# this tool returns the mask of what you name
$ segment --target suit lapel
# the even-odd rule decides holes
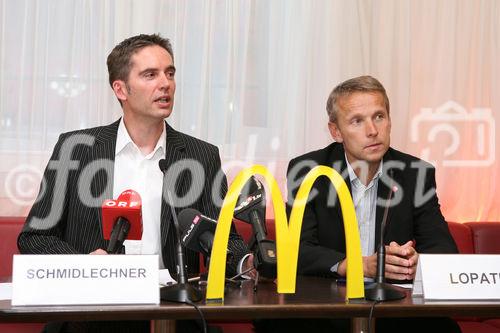
[[[347,170],[347,163],[346,163],[344,150],[342,145],[338,143],[338,149],[334,148],[331,155],[331,159],[327,165],[331,167],[339,173],[342,177],[347,186],[350,194],[351,192],[351,185],[349,177]],[[334,209],[339,218],[343,223],[343,217],[340,203],[338,193],[336,195],[335,209]],[[329,184],[328,188],[332,188],[330,187],[334,186]]]
[[[99,168],[99,172],[96,173],[95,178],[95,193],[104,198],[105,199],[112,199],[113,195],[114,164],[117,133],[120,120],[119,120],[109,125],[102,127],[102,129],[96,136],[96,141],[89,157],[89,162],[97,163],[96,168]],[[99,222],[102,231],[102,217],[101,210],[99,207],[93,210]]]
[[[180,133],[176,131],[166,123],[166,132],[165,159],[167,163],[166,176],[164,174],[163,181],[162,199],[161,208],[161,219],[160,223],[161,227],[161,236],[162,246],[165,246],[172,219],[171,209],[169,204],[168,191],[171,191],[173,197],[175,198],[184,180],[182,179],[169,179],[169,174],[175,174],[179,176],[178,172],[172,172],[171,166],[185,157],[185,146]]]

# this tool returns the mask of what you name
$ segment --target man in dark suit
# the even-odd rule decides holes
[[[287,208],[289,213],[303,178],[314,166],[321,165],[332,167],[342,175],[351,193],[356,212],[362,248],[364,277],[369,278],[376,277],[376,254],[384,208],[390,205],[384,237],[386,248],[385,277],[396,280],[412,280],[415,276],[419,253],[457,253],[457,249],[441,212],[435,190],[435,173],[433,167],[417,158],[390,148],[390,132],[391,126],[389,101],[385,90],[378,80],[369,76],[362,76],[345,81],[333,89],[327,101],[328,127],[335,142],[322,149],[292,159],[287,170],[288,194]],[[346,277],[346,255],[343,218],[335,190],[328,177],[319,177],[312,188],[304,213],[299,250],[298,274],[330,277]],[[460,331],[456,323],[447,318],[405,319],[377,319],[377,332],[420,332],[424,327],[441,332],[453,332]],[[349,331],[348,320],[293,321],[293,323],[273,322],[264,331],[271,331],[280,326],[288,326],[290,331],[298,332],[307,329],[314,331]],[[391,188],[395,191],[392,201],[386,202]]]
[[[390,205],[384,239],[387,244],[386,267],[386,278],[398,280],[412,280],[415,275],[419,252],[430,253],[457,253],[457,249],[440,209],[435,189],[435,171],[431,165],[415,157],[390,148],[390,136],[391,122],[389,112],[389,102],[384,88],[375,78],[363,76],[342,83],[333,90],[327,102],[330,132],[335,142],[323,149],[311,152],[291,160],[288,170],[289,197],[288,206],[292,205],[298,188],[292,184],[298,184],[313,165],[323,165],[332,167],[342,175],[351,192],[355,206],[362,244],[364,276],[374,278],[376,270],[376,256],[375,249],[379,241],[380,228],[385,205]],[[339,203],[332,185],[326,177],[321,177],[314,186],[315,193],[309,199],[303,219],[298,269],[300,274],[331,276],[345,276],[345,243],[343,221]],[[385,202],[391,188],[396,189],[391,202]]]
[[[39,195],[31,210],[18,240],[20,253],[48,254],[105,254],[108,242],[103,239],[102,228],[101,206],[104,200],[115,198],[125,189],[134,189],[141,195],[143,204],[143,242],[126,245],[126,253],[160,254],[159,268],[168,268],[171,273],[176,272],[175,248],[176,236],[173,230],[170,204],[174,204],[176,213],[189,206],[213,218],[218,218],[220,206],[227,190],[227,181],[222,169],[217,147],[175,130],[163,120],[171,114],[174,102],[175,86],[175,71],[172,48],[169,40],[156,35],[139,35],[125,40],[115,47],[108,57],[109,82],[123,110],[123,118],[110,125],[66,133],[60,136],[45,172]],[[65,329],[79,331],[113,330],[126,331],[149,331],[149,322],[129,322],[122,325],[100,322],[81,325],[67,324]],[[228,262],[227,273],[235,275],[238,263],[248,251],[240,236],[233,231],[228,242],[234,257]],[[186,262],[189,273],[197,273],[199,269],[199,254],[186,249]],[[164,175],[157,164],[162,159],[166,159],[167,170]],[[166,195],[169,190],[175,199],[170,203]]]

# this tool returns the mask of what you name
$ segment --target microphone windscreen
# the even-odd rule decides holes
[[[260,204],[265,205],[265,201],[262,201],[265,197],[262,183],[253,176],[251,176],[242,189],[237,201],[234,211],[236,215],[242,212],[256,204]],[[236,216],[239,219],[243,219],[245,222],[247,219]]]
[[[162,172],[165,172],[168,166],[167,167],[167,163],[166,159],[162,159],[160,160],[159,161],[159,167]]]
[[[181,211],[178,216],[179,226],[179,230],[181,234],[185,232],[191,225],[195,220],[197,216],[200,216],[201,214],[200,212],[194,209],[190,208],[186,208]]]
[[[180,212],[178,216],[179,224],[179,228],[181,233],[181,241],[185,247],[197,252],[202,252],[202,253],[211,251],[210,242],[207,242],[208,239],[213,239],[217,225],[216,221],[203,215],[195,209],[187,208]]]
[[[102,230],[104,239],[109,240],[114,226],[119,217],[126,219],[130,224],[130,230],[127,236],[127,239],[134,240],[142,240],[142,203],[140,195],[135,190],[127,190],[122,192],[116,200],[104,200],[102,207]]]
[[[242,189],[241,193],[248,195],[255,192],[255,191],[260,190],[262,186],[260,182],[253,176],[249,178],[245,185]]]

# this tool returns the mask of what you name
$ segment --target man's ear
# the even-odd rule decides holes
[[[126,100],[127,100],[129,93],[125,82],[121,80],[115,80],[112,84],[112,88],[114,92],[116,97],[122,102]]]
[[[329,130],[331,134],[332,137],[336,142],[341,143],[343,142],[343,139],[340,131],[337,124],[334,122],[329,121],[328,124]]]

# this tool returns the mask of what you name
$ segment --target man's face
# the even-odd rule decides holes
[[[118,80],[113,83],[113,90],[122,103],[124,112],[126,114],[137,119],[145,119],[162,120],[170,115],[173,108],[175,88],[175,69],[172,58],[166,50],[159,46],[154,45],[142,48],[131,57],[132,65],[127,82]]]
[[[335,141],[343,143],[348,161],[352,164],[358,161],[365,161],[371,164],[378,163],[389,148],[390,142],[390,136],[391,122],[382,94],[377,92],[371,93],[358,92],[342,97],[338,100],[339,110],[336,123],[329,122],[329,127],[331,134]]]

